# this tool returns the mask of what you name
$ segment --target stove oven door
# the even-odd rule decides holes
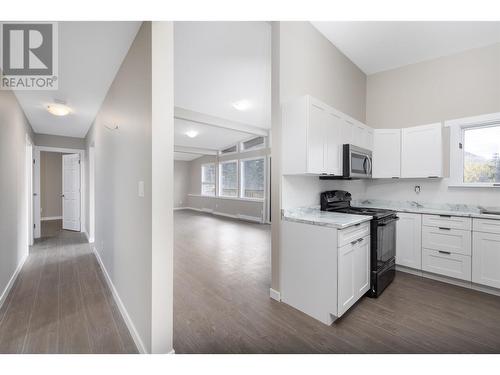
[[[395,258],[396,252],[396,223],[399,218],[396,216],[380,220],[377,224],[377,269],[383,268],[386,264]]]

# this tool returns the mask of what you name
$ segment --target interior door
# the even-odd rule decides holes
[[[62,156],[63,184],[62,190],[63,192],[62,196],[63,202],[63,229],[67,230],[80,231],[81,229],[80,216],[80,154],[68,154]]]

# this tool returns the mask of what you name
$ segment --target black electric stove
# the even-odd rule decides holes
[[[371,285],[367,295],[370,297],[378,297],[387,286],[391,283],[395,276],[396,227],[396,223],[398,219],[395,211],[383,209],[351,206],[351,202],[352,198],[349,192],[341,190],[334,190],[321,193],[320,198],[321,210],[326,211],[373,216],[370,222],[371,236],[370,242],[371,264],[371,273],[370,271]]]

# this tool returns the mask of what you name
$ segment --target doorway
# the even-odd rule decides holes
[[[84,178],[83,160],[84,156],[84,150],[79,150],[44,147],[35,147],[33,178],[33,235],[34,239],[54,236],[62,230],[81,232],[84,227]]]

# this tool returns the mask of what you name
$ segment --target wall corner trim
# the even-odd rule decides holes
[[[92,246],[92,250],[96,257],[96,258],[105,277],[105,279],[112,293],[112,295],[117,305],[122,316],[131,335],[138,350],[142,354],[149,354],[134,324],[113,283],[95,246]]]
[[[281,297],[280,292],[275,290],[276,289],[270,288],[270,298],[271,298],[279,302],[281,302]]]
[[[28,253],[24,255],[15,271],[14,272],[6,286],[0,297],[0,309],[1,309],[7,298],[18,276],[28,257]]]

